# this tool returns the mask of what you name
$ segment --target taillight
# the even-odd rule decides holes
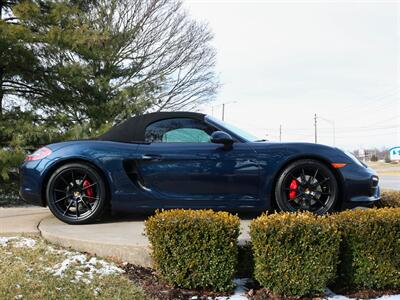
[[[52,153],[52,150],[46,147],[44,147],[37,150],[33,153],[32,154],[27,156],[25,160],[26,161],[31,161],[40,160],[48,156]]]

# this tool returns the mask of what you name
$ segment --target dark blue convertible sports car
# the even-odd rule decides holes
[[[360,162],[352,155],[336,148],[310,143],[279,143],[259,140],[245,132],[207,115],[187,112],[158,112],[130,118],[96,139],[64,142],[49,145],[38,150],[27,157],[20,170],[20,194],[26,201],[48,207],[56,217],[65,222],[73,224],[87,223],[98,219],[107,210],[125,211],[154,210],[160,208],[207,208],[238,211],[278,209],[284,211],[308,210],[320,215],[338,209],[371,204],[381,198],[376,173]]]

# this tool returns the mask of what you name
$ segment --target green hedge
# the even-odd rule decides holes
[[[270,215],[264,215],[252,221],[250,228],[250,234],[253,248],[255,267],[254,275],[256,280],[274,294],[289,296],[319,295],[323,293],[328,283],[332,282],[336,275],[340,243],[340,234],[335,223],[330,221],[328,217],[317,217],[309,213],[278,213]]]
[[[338,284],[353,288],[371,288],[375,289],[392,288],[400,288],[400,209],[395,209],[385,208],[383,209],[375,209],[351,211],[346,211],[333,216],[341,231],[343,239],[341,253],[341,263],[339,267],[339,279]]]
[[[210,210],[170,210],[157,213],[145,222],[146,232],[152,247],[152,256],[155,269],[168,283],[185,288],[206,288],[221,291],[231,290],[234,286],[233,281],[236,269],[238,251],[237,240],[239,234],[240,222],[238,217],[225,212],[214,212]]]
[[[209,288],[219,291],[226,291],[233,288],[233,276],[246,277],[252,275],[264,287],[273,294],[284,296],[306,296],[321,295],[330,283],[335,283],[336,287],[355,289],[371,289],[400,288],[400,208],[385,208],[379,209],[357,210],[347,211],[328,216],[319,217],[309,213],[279,213],[262,216],[252,221],[250,228],[251,243],[237,247],[237,240],[239,233],[239,218],[224,212],[181,210],[176,210],[160,212],[146,221],[146,231],[153,249],[152,254],[156,270],[168,283],[185,288]]]
[[[390,190],[383,190],[381,194],[381,200],[380,202],[381,206],[386,207],[400,207],[400,191]]]

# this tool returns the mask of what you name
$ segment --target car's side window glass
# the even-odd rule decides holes
[[[175,118],[171,119],[166,119],[155,122],[151,124],[146,128],[145,133],[145,142],[174,142],[199,143],[210,142],[212,132],[216,130],[210,126],[200,121],[195,119],[185,118]]]
[[[179,129],[175,129],[167,132],[163,135],[162,140],[164,142],[210,142],[210,136],[204,131],[200,129],[194,128],[181,128]]]

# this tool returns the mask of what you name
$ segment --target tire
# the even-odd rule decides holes
[[[83,224],[92,223],[100,218],[106,210],[107,204],[106,187],[103,179],[96,169],[89,165],[84,163],[69,163],[60,167],[51,175],[46,188],[46,198],[48,206],[55,217],[64,222],[70,224]]]
[[[333,211],[337,205],[339,193],[337,179],[331,170],[324,164],[316,160],[308,159],[296,161],[287,166],[279,176],[275,188],[275,195],[276,203],[281,211],[287,211],[291,212],[302,211],[309,211],[318,215],[322,215]]]

